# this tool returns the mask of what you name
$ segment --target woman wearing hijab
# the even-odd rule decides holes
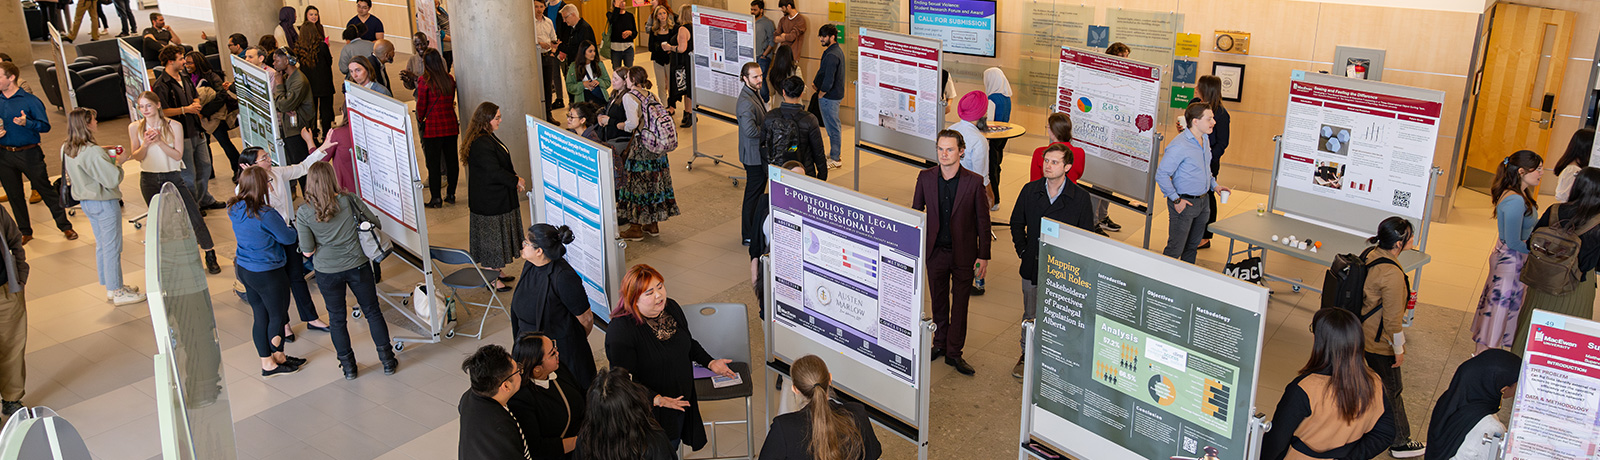
[[[984,71],[984,83],[988,101],[986,114],[989,122],[1009,122],[1011,113],[1012,102],[1011,97],[1013,93],[1012,87],[1003,71],[997,67],[990,67]],[[990,179],[990,190],[994,199],[992,211],[998,211],[999,201],[1001,194],[999,190],[999,180],[1004,149],[1009,139],[988,139],[990,157],[988,175]]]
[[[1497,458],[1495,446],[1481,442],[1485,436],[1506,433],[1506,427],[1495,417],[1501,408],[1502,400],[1514,396],[1520,371],[1520,360],[1515,354],[1502,349],[1490,348],[1469,359],[1458,368],[1447,390],[1442,393],[1433,411],[1428,430],[1429,445],[1424,460],[1491,460]]]
[[[272,37],[276,40],[266,51],[270,52],[276,49],[279,45],[293,47],[298,41],[298,33],[296,25],[297,14],[294,7],[286,6],[280,8],[278,25],[273,32]]]

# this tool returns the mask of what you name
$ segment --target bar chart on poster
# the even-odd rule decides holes
[[[416,156],[414,150],[413,130],[406,105],[349,81],[345,85],[346,102],[349,114],[353,155],[359,196],[380,214],[400,225],[382,225],[382,231],[417,254],[427,254],[427,246],[417,233],[422,210],[416,206],[419,200],[416,184],[418,180]]]
[[[897,34],[885,34],[863,28],[859,41],[858,120],[860,124],[872,125],[932,141],[939,128],[941,113],[939,109],[939,87],[941,54],[938,41],[918,39],[908,40]]]

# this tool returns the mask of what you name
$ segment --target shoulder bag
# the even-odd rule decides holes
[[[61,155],[62,175],[54,181],[52,185],[56,190],[59,196],[59,205],[63,208],[70,208],[80,205],[79,201],[73,198],[71,191],[71,183],[67,171],[64,152],[66,145],[62,145],[60,153]]]
[[[379,263],[387,256],[392,248],[392,243],[375,230],[375,218],[366,212],[363,207],[359,206],[359,202],[352,202],[352,196],[347,193],[340,196],[351,209],[353,216],[357,221],[357,235],[364,255],[366,255],[372,263]]]

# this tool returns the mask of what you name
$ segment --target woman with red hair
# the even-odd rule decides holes
[[[707,441],[694,387],[691,363],[697,363],[723,376],[733,376],[726,359],[714,359],[691,335],[684,312],[677,302],[667,297],[663,276],[649,265],[639,264],[632,266],[621,281],[621,299],[612,313],[611,328],[606,337],[606,352],[612,366],[625,368],[633,373],[633,379],[649,390],[654,415],[674,446],[684,442],[694,450],[702,449]]]

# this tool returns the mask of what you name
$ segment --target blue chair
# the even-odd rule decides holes
[[[435,246],[430,246],[430,258],[437,264],[467,266],[443,277],[441,283],[451,289],[451,296],[457,299],[457,302],[486,307],[476,334],[459,334],[475,338],[481,338],[487,319],[494,309],[507,312],[506,305],[499,299],[492,282],[499,277],[497,271],[478,268],[478,265],[468,252],[460,249]],[[491,296],[489,303],[466,302],[458,294],[457,289],[481,289],[486,289]]]

